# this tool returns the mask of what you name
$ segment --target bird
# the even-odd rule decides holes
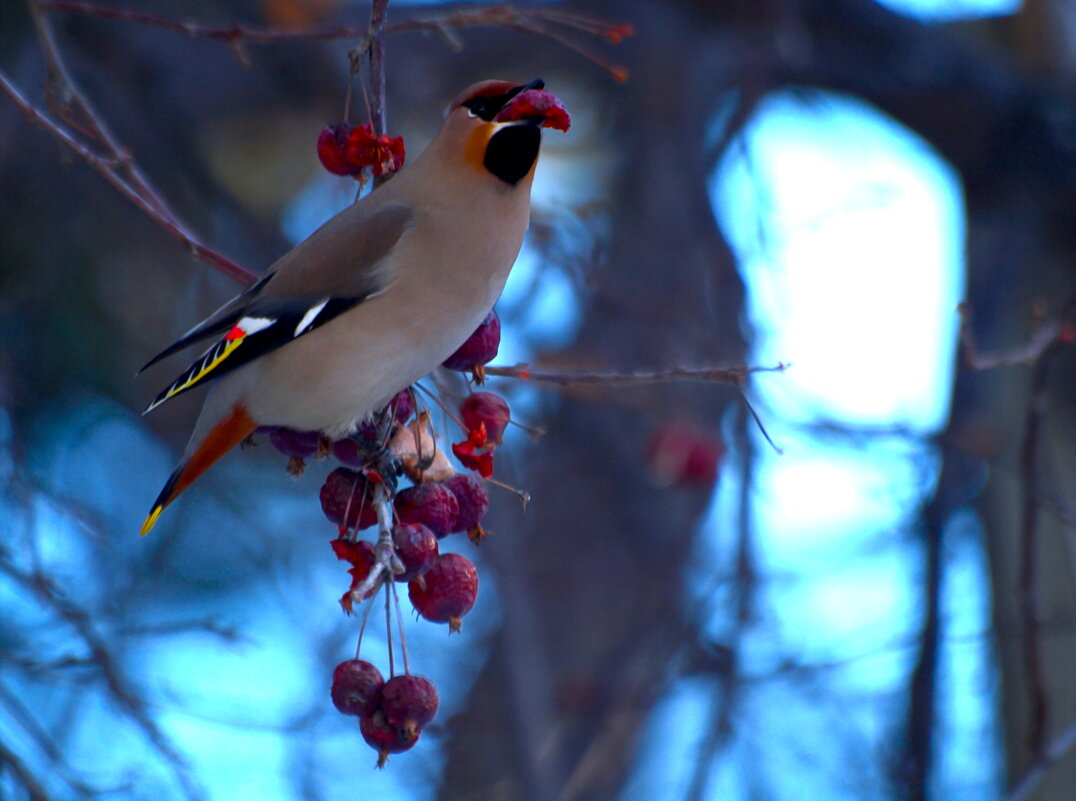
[[[567,130],[571,120],[560,102],[539,79],[523,84],[491,79],[469,86],[448,107],[441,128],[423,152],[380,187],[357,200],[272,264],[261,278],[147,362],[138,373],[190,345],[214,337],[214,343],[148,405],[146,414],[175,396],[207,383],[209,388],[184,453],[153,504],[140,530],[144,536],[155,526],[163,510],[224,455],[263,425],[320,432],[330,440],[348,436],[399,392],[438,367],[474,332],[498,299],[521,248],[530,217],[530,196],[544,126]]]

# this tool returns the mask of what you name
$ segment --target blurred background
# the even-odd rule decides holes
[[[352,655],[359,624],[335,603],[348,584],[316,497],[330,463],[313,463],[297,482],[268,446],[230,454],[140,540],[137,528],[185,443],[199,400],[183,397],[144,419],[139,411],[181,367],[177,361],[135,380],[140,365],[239,289],[239,284],[202,262],[2,96],[0,100],[0,798],[641,800],[930,799],[1073,801],[1076,787],[1076,5],[1062,0],[588,0],[515,5],[633,25],[622,44],[546,19],[549,27],[629,77],[624,82],[556,37],[496,26],[388,37],[388,125],[416,155],[435,132],[444,104],[475,79],[543,77],[574,115],[571,133],[546,132],[529,238],[498,308],[506,335],[497,364],[524,362],[579,373],[787,363],[787,372],[754,374],[743,388],[701,383],[552,389],[495,378],[518,418],[547,432],[536,442],[517,430],[498,453],[498,478],[532,494],[526,512],[512,492],[494,490],[487,542],[443,541],[479,563],[481,595],[460,636],[420,619],[406,621],[411,668],[438,684],[442,708],[417,747],[379,772],[355,725],[328,702],[331,667]],[[314,154],[318,131],[342,117],[352,39],[236,45],[83,13],[42,12],[71,77],[178,215],[208,244],[258,272],[354,197],[354,182],[326,174]],[[172,18],[276,28],[367,24],[369,6],[344,0],[115,0],[115,6]],[[43,110],[47,64],[28,4],[3,0],[0,70]],[[479,7],[391,2],[390,23]],[[385,669],[385,629],[374,615],[362,654]],[[961,350],[961,302],[975,347]]]

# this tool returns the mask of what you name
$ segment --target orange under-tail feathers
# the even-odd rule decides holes
[[[214,427],[187,460],[180,464],[171,476],[159,495],[143,524],[140,532],[143,536],[151,531],[164,508],[166,507],[217,461],[233,448],[253,433],[257,426],[242,405],[237,404],[229,415]]]

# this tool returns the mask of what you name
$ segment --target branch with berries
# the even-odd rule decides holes
[[[330,442],[322,433],[267,426],[258,432],[286,457],[288,473],[299,477],[310,459],[334,458],[338,463],[319,490],[322,511],[336,529],[330,544],[335,558],[346,565],[347,585],[338,602],[348,615],[362,612],[355,657],[338,664],[333,674],[331,699],[341,713],[358,717],[361,735],[378,753],[378,767],[392,754],[412,749],[436,713],[439,698],[431,680],[411,673],[396,584],[407,583],[408,598],[419,616],[457,633],[477,601],[479,578],[475,563],[459,553],[440,553],[441,540],[463,532],[477,546],[489,534],[481,523],[490,506],[488,487],[495,484],[495,455],[512,420],[508,403],[493,391],[472,391],[454,411],[433,397],[462,430],[458,441],[448,442],[435,429],[421,397],[409,386],[353,435]],[[552,38],[586,55],[622,81],[627,73],[573,40],[566,32],[581,33],[617,43],[632,32],[629,25],[614,25],[564,11],[500,6],[460,10],[425,19],[387,23],[387,0],[373,0],[369,26],[292,30],[209,25],[91,3],[29,0],[49,73],[48,112],[39,107],[1,71],[0,88],[26,116],[90,166],[203,260],[240,282],[253,283],[257,276],[202,242],[174,212],[71,77],[54,38],[48,12],[74,13],[153,26],[188,35],[222,40],[239,49],[240,45],[316,39],[357,38],[359,42],[350,55],[353,75],[365,60],[368,123],[355,125],[345,120],[325,126],[315,144],[319,159],[328,172],[378,186],[402,167],[406,156],[403,139],[387,134],[384,88],[384,37],[390,33],[433,30],[458,45],[454,31],[487,24]],[[680,368],[654,372],[569,374],[520,365],[513,367],[486,366],[498,355],[501,323],[492,310],[471,337],[444,362],[443,368],[469,374],[473,386],[481,386],[488,375],[566,386],[581,383],[614,386],[673,381],[725,382],[741,387],[751,373],[785,368]],[[669,432],[653,448],[654,460],[671,480],[712,481],[720,449],[681,432]],[[377,666],[360,658],[364,630],[378,595],[384,595],[389,660],[387,681]],[[541,119],[543,126],[567,130],[571,120],[559,102],[536,81],[514,104],[515,113]],[[396,674],[396,650],[402,657],[403,673]]]

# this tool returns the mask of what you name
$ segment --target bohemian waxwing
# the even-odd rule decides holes
[[[568,115],[539,79],[525,85],[489,80],[468,88],[449,106],[442,128],[424,152],[383,186],[351,205],[274,263],[262,278],[148,362],[143,369],[197,341],[216,336],[221,338],[149,405],[147,412],[180,393],[214,379],[181,462],[166,483],[140,530],[148,534],[164,509],[214,463],[263,424],[324,433],[330,440],[346,436],[400,391],[439,366],[477,328],[498,298],[520,249],[529,221],[530,194],[543,126],[568,129]]]

